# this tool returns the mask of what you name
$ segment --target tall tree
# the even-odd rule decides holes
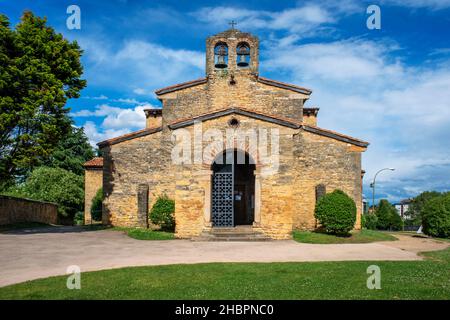
[[[425,191],[420,194],[413,199],[408,209],[408,213],[414,221],[415,223],[420,225],[422,221],[421,215],[422,217],[424,209],[424,208],[427,203],[434,198],[441,196],[441,193],[436,191]]]
[[[62,138],[70,131],[71,121],[67,116],[69,109],[65,107],[67,99],[79,97],[80,90],[86,86],[86,81],[81,79],[83,70],[80,61],[82,51],[76,41],[70,42],[55,32],[53,28],[46,25],[46,19],[38,17],[30,12],[25,12],[16,28],[11,30],[7,16],[0,15],[0,169],[0,183],[29,172],[37,165],[49,156]]]
[[[73,126],[64,139],[60,141],[48,159],[44,163],[45,166],[60,168],[70,171],[78,175],[82,175],[84,172],[83,164],[94,157],[94,151],[85,133],[83,128],[78,128]]]
[[[388,200],[384,199],[381,199],[378,206],[376,209],[376,214],[378,219],[377,224],[377,228],[380,229],[384,230],[389,229],[391,221],[391,215],[392,215],[395,208],[390,204]]]

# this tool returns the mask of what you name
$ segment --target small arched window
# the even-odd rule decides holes
[[[228,46],[224,43],[221,42],[217,44],[216,45],[214,49],[215,68],[222,69],[227,68],[228,64]]]
[[[247,43],[243,42],[238,44],[236,49],[237,57],[237,66],[243,68],[248,67],[250,64],[250,47]]]

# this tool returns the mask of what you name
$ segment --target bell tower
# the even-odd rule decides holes
[[[234,22],[232,22],[232,28],[210,37],[206,41],[206,76],[209,77],[216,75],[222,75],[227,74],[231,75],[258,74],[259,64],[259,41],[257,37],[250,34],[242,32],[234,28]]]

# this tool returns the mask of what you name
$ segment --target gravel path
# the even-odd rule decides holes
[[[97,231],[88,231],[79,227],[55,227],[12,231],[8,233],[0,233],[0,287],[29,280],[58,275],[64,275],[68,266],[73,265],[79,266],[82,272],[131,266],[157,265],[187,263],[224,262],[302,262],[306,261],[397,260],[422,260],[417,253],[421,251],[440,250],[446,248],[450,244],[430,239],[417,238],[406,235],[397,236],[400,241],[370,243],[366,244],[301,244],[291,240],[260,242],[195,242],[187,240],[143,241],[130,238],[121,232],[105,230]]]

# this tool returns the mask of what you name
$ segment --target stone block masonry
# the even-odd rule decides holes
[[[58,220],[57,205],[53,203],[20,198],[8,196],[0,195],[0,225],[8,225],[18,223],[31,222],[35,222],[47,224],[58,224]]]

